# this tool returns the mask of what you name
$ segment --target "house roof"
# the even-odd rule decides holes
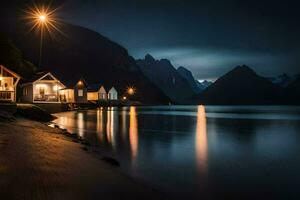
[[[48,73],[50,72],[42,71],[41,72],[37,72],[32,78],[26,81],[26,82],[30,83],[28,82],[33,82],[41,78],[47,74]]]
[[[99,90],[100,93],[107,93],[105,87],[103,86],[101,86]]]
[[[99,91],[100,87],[101,89],[102,84],[90,84],[89,86],[88,84],[87,90],[88,88],[88,92],[95,92]]]
[[[30,79],[25,82],[27,83],[34,82],[36,81],[44,78],[48,76],[46,75],[48,75],[53,78],[59,81],[57,77],[51,72],[47,71],[42,71],[38,72]]]
[[[115,89],[113,90],[116,90],[115,87],[107,87],[104,85],[100,83],[96,84],[92,84],[88,85],[88,92],[98,92],[101,88],[102,87],[104,88],[105,92],[106,93],[113,88]]]
[[[4,73],[2,72],[5,71],[7,72],[16,78],[21,78],[21,76],[9,69],[2,65],[0,65],[0,70],[1,68],[0,74]]]
[[[118,93],[116,89],[114,88],[116,87],[112,87],[109,91],[108,93]]]
[[[13,77],[13,85],[16,86],[20,80],[21,78],[21,76],[7,68],[2,65],[0,65],[0,71],[1,69],[0,74],[1,76],[9,74],[10,75]]]
[[[74,87],[79,83],[77,82],[82,81],[87,88],[88,85],[84,78],[81,77],[81,78],[74,82],[75,81],[65,81],[66,88],[64,89],[74,89]]]
[[[55,77],[57,76],[52,75],[54,74],[48,71],[40,71],[42,72],[37,72],[31,79],[24,82],[23,85],[25,85],[33,83],[39,80],[47,80],[48,77],[50,81],[52,79],[58,80],[57,81],[65,86],[65,84],[64,84],[57,78]]]

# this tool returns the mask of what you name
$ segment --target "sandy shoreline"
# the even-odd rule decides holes
[[[82,145],[74,142],[60,134],[61,130],[49,127],[41,123],[23,119],[18,119],[14,122],[0,122],[0,199],[165,199],[164,195],[122,174],[119,169],[111,166],[97,158],[91,153],[83,150]]]

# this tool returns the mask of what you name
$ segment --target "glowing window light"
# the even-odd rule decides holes
[[[56,91],[63,89],[62,88],[62,87],[58,85],[54,85],[56,86],[53,86],[53,90]]]

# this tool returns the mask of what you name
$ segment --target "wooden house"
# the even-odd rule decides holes
[[[51,72],[38,72],[32,79],[27,82],[23,83],[21,86],[22,90],[22,94],[21,98],[22,102],[33,103],[60,103],[60,90],[65,88],[65,85],[60,82]]]
[[[117,90],[113,87],[109,90],[108,95],[108,100],[118,100],[118,94]]]
[[[89,85],[88,90],[88,101],[106,101],[107,99],[107,94],[105,89],[103,85],[99,84],[95,84],[93,85]]]
[[[0,65],[0,102],[16,102],[17,85],[21,77],[17,74],[7,68],[2,65]]]
[[[99,90],[99,100],[102,101],[106,101],[107,99],[107,93],[104,87],[105,86],[101,86]]]
[[[70,86],[60,90],[60,96],[61,102],[66,103],[77,103],[81,104],[88,103],[88,87],[86,82],[82,77],[80,80],[73,85],[68,85]]]
[[[75,103],[88,103],[87,97],[88,89],[87,91],[87,86],[88,86],[86,82],[82,77],[76,84],[74,87],[74,97]]]

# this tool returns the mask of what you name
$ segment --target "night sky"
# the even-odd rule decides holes
[[[245,64],[251,66],[260,74],[266,76],[272,76],[285,72],[289,74],[300,73],[300,46],[299,3],[286,1],[229,1],[220,1],[212,0],[206,1],[194,0],[79,0],[68,0],[60,10],[60,14],[66,21],[92,29],[117,42],[127,48],[130,54],[136,58],[142,58],[147,52],[157,58],[169,58],[176,67],[182,65],[191,70],[197,79],[215,79],[237,65]]]

